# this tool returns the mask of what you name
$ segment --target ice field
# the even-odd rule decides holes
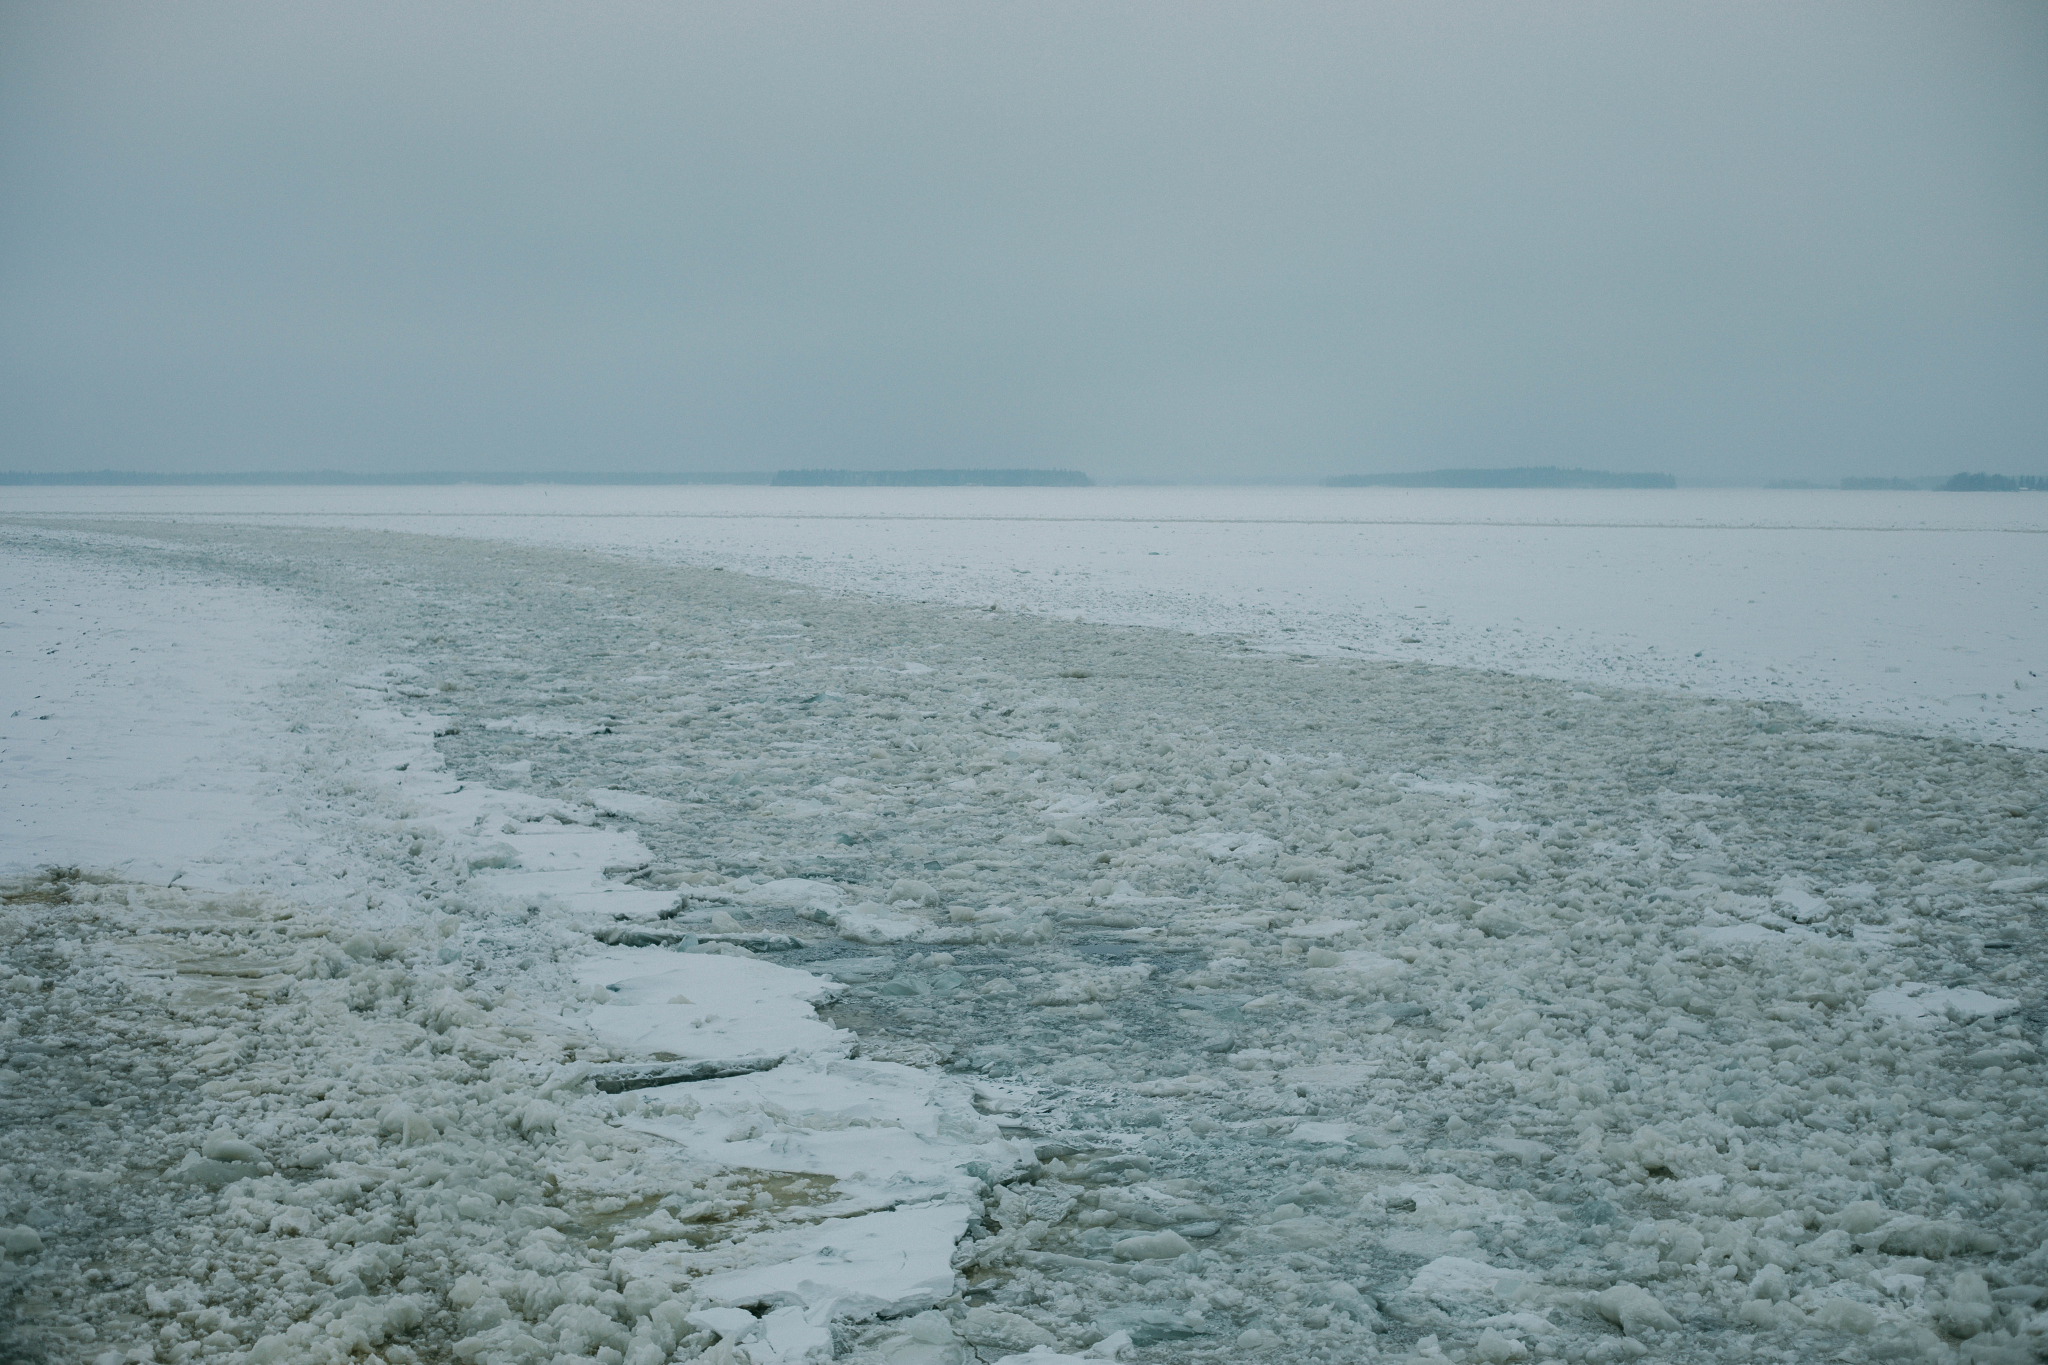
[[[606,549],[670,562],[731,568],[816,587],[1232,636],[1293,652],[1405,659],[1581,681],[1794,703],[1818,716],[2048,748],[2048,499],[2030,496],[1778,490],[1471,490],[1274,488],[874,489],[530,486],[381,488],[6,488],[0,509],[71,516],[132,514],[363,527]]]
[[[860,490],[856,489],[6,490],[4,921],[0,919],[0,1241],[9,1351],[63,1361],[879,1362],[2037,1360],[2048,1343],[2048,1096],[2041,1083],[2048,861],[2041,498],[1860,494],[1389,495],[1385,490],[1075,490],[904,496],[882,520]]]

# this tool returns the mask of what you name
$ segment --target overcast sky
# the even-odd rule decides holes
[[[2048,466],[2048,5],[2023,3],[1137,5],[959,0],[944,4],[47,4],[10,0],[0,30],[0,468],[610,470],[1052,465],[1174,479],[1554,463],[1755,480]]]

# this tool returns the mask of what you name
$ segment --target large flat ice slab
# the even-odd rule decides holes
[[[589,1016],[589,1027],[606,1045],[648,1060],[751,1059],[818,1054],[837,1055],[849,1050],[852,1037],[816,1018],[813,1002],[837,989],[834,984],[808,973],[745,958],[713,954],[679,953],[660,948],[616,948],[599,952],[575,965],[576,979],[582,984],[602,987],[611,999]]]
[[[953,1291],[952,1246],[964,1232],[970,1211],[963,1203],[941,1202],[840,1219],[787,1234],[778,1240],[790,1254],[785,1260],[766,1255],[760,1264],[698,1279],[692,1287],[712,1303],[830,1309],[834,1316],[894,1316],[924,1308],[949,1296]]]
[[[692,1106],[695,1113],[634,1120],[627,1125],[700,1150],[715,1150],[731,1163],[756,1168],[832,1175],[844,1197],[866,1204],[973,1191],[984,1177],[1000,1178],[1030,1161],[1028,1145],[1001,1137],[998,1127],[975,1111],[969,1089],[952,1079],[896,1063],[846,1059],[788,1063],[766,1072],[649,1090],[646,1097]],[[980,1164],[980,1177],[965,1171],[970,1162]]]

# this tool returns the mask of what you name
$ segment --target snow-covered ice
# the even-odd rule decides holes
[[[9,652],[9,689],[59,680],[92,707],[34,760],[60,822],[17,795],[0,948],[0,1093],[10,1136],[0,1238],[15,1338],[60,1360],[873,1361],[2028,1359],[2048,1335],[2042,894],[2048,875],[2041,754],[1822,718],[1782,704],[1269,648],[1267,639],[1175,633],[841,593],[634,556],[373,531],[71,521],[9,527],[10,640],[61,639],[175,681],[183,747],[149,749],[159,697],[111,667]],[[198,793],[172,860],[120,793],[167,777]],[[190,620],[216,666],[190,669],[171,650]]]
[[[0,851],[8,870],[73,861],[146,881],[203,880],[205,855],[258,813],[251,774],[264,757],[246,742],[246,730],[263,688],[287,676],[296,642],[289,604],[277,590],[224,582],[169,581],[163,573],[102,556],[55,572],[21,561],[9,576],[0,655],[7,681],[0,711],[4,837]]]

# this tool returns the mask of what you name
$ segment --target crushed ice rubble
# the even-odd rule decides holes
[[[296,855],[235,860],[236,891],[181,891],[63,869],[9,888],[1,992],[11,1136],[0,1241],[17,1327],[57,1360],[620,1362],[1211,1360],[2039,1359],[2048,1331],[2042,1035],[2043,756],[1820,724],[1792,712],[1428,668],[1259,657],[1187,637],[833,598],[737,575],[411,538],[154,527],[167,550],[110,542],[105,551],[292,587],[337,622],[331,656],[279,691],[275,778],[303,838]],[[403,660],[345,680],[338,658]]]

